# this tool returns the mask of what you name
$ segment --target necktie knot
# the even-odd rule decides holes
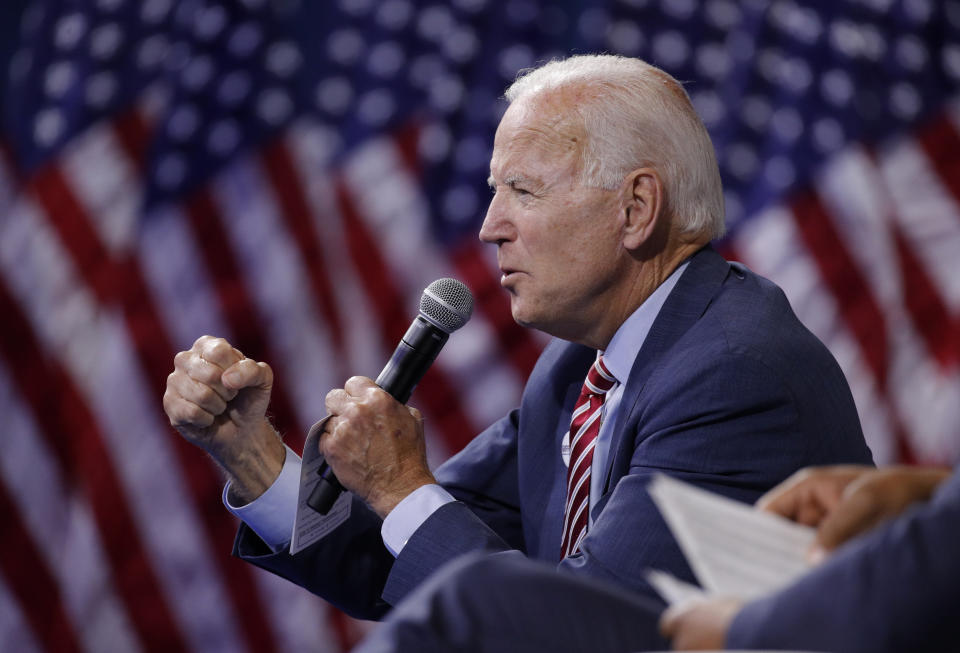
[[[591,367],[588,373],[584,385],[583,394],[604,395],[616,384],[617,380],[609,371],[603,362],[603,357],[599,356]]]

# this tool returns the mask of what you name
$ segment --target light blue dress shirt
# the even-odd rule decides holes
[[[614,427],[623,393],[624,381],[628,378],[634,361],[664,303],[689,263],[685,262],[674,271],[627,319],[618,329],[603,353],[605,365],[617,380],[617,384],[608,392],[604,405],[600,428],[591,469],[590,513],[602,492]],[[299,457],[288,447],[285,463],[280,475],[266,492],[252,502],[239,508],[228,502],[229,482],[224,489],[223,500],[227,508],[251,527],[272,550],[278,551],[285,547],[291,539],[299,485]],[[381,534],[386,546],[394,556],[398,555],[412,535],[435,510],[456,499],[439,485],[431,484],[420,487],[401,501],[384,519]]]

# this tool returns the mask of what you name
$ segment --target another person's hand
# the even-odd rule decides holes
[[[733,619],[740,610],[743,604],[739,599],[724,597],[716,598],[694,599],[673,605],[664,612],[660,620],[660,631],[666,637],[671,639],[673,650],[719,650],[724,648],[728,629]]]
[[[233,479],[232,490],[241,500],[248,501],[258,496],[270,486],[282,468],[285,452],[279,437],[265,417],[274,375],[267,364],[249,359],[223,339],[202,335],[189,350],[180,352],[174,358],[175,370],[168,376],[163,405],[170,422],[186,440],[208,452]]]
[[[320,440],[320,449],[342,485],[362,499],[383,518],[406,496],[421,486],[435,482],[427,463],[421,414],[416,409],[403,406],[367,377],[351,377],[343,388],[330,391],[326,398],[326,408],[333,417],[328,421]]]
[[[915,502],[928,500],[938,485],[949,476],[949,470],[941,469],[897,466],[880,469],[856,466],[832,466],[801,470],[759,500],[757,507],[817,528],[816,542],[810,556],[816,559],[854,537],[870,530],[882,522],[898,515]]]

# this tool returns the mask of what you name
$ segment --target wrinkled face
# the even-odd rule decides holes
[[[517,322],[575,342],[590,324],[601,318],[617,283],[622,283],[621,206],[619,191],[590,188],[580,182],[580,149],[583,143],[582,126],[566,117],[570,115],[562,100],[549,97],[515,102],[507,110],[497,130],[491,162],[490,184],[495,192],[479,235],[482,241],[497,244],[502,286],[510,293],[512,314]]]

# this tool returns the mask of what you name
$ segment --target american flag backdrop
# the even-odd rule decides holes
[[[849,379],[876,461],[953,463],[960,453],[960,2],[936,0],[608,0],[552,2],[532,0],[5,0],[0,10],[0,420],[0,651],[342,651],[365,629],[310,594],[229,557],[236,522],[220,505],[221,478],[210,462],[168,428],[160,400],[174,354],[205,333],[223,335],[250,357],[270,362],[277,374],[272,420],[296,450],[322,410],[323,395],[352,374],[375,376],[414,314],[421,289],[441,276],[456,276],[472,287],[477,303],[474,319],[454,336],[412,399],[426,416],[431,459],[438,463],[513,405],[545,339],[513,324],[491,251],[475,239],[487,202],[487,167],[504,88],[522,68],[569,53],[612,52],[642,57],[682,79],[714,139],[726,187],[729,234],[719,248],[782,285],[799,316],[833,351]]]

